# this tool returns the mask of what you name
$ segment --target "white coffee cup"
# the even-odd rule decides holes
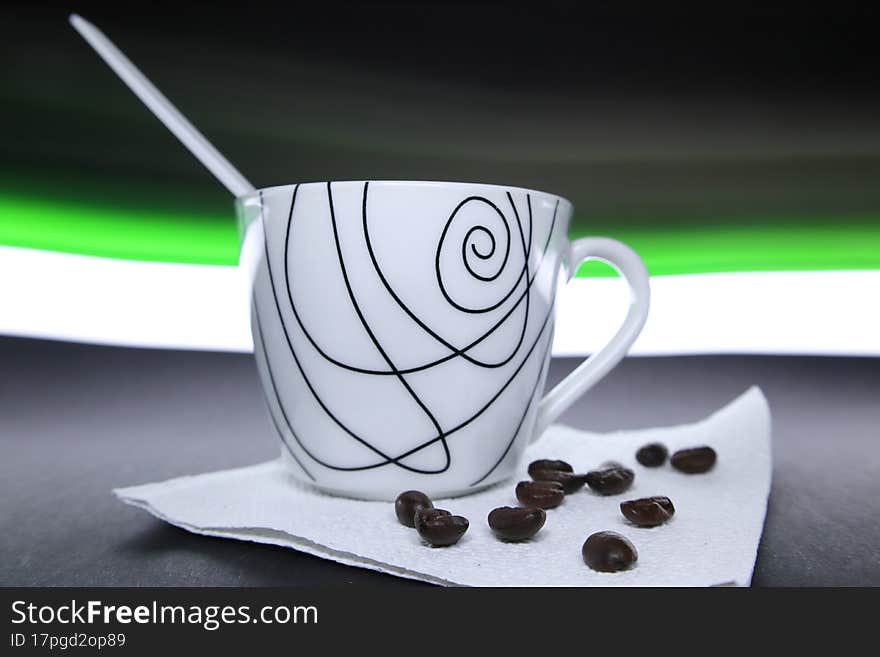
[[[242,263],[252,274],[252,326],[256,358],[272,420],[283,443],[282,454],[294,479],[330,493],[366,499],[390,500],[406,489],[418,489],[436,498],[470,493],[511,477],[525,447],[623,357],[645,323],[649,306],[648,275],[639,257],[625,245],[607,238],[566,239],[573,204],[558,196],[526,189],[473,183],[401,181],[349,181],[278,186],[259,190],[236,200],[243,235]],[[609,343],[542,398],[554,328],[554,299],[560,266],[571,277],[581,263],[592,258],[609,263],[625,277],[632,291],[632,304],[620,329]]]

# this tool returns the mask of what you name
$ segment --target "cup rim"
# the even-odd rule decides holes
[[[573,203],[566,197],[550,192],[520,186],[468,181],[418,180],[383,179],[373,179],[363,180],[319,180],[273,185],[257,188],[246,194],[236,197],[236,203],[262,193],[273,192],[293,188],[300,185],[312,185],[316,184],[325,185],[329,183],[336,184],[351,184],[378,183],[385,185],[416,186],[445,186],[450,185],[470,187],[485,187],[543,195],[555,198],[573,207]]]

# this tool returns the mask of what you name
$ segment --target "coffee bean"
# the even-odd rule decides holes
[[[626,467],[621,463],[613,460],[609,460],[604,462],[597,467],[596,470],[605,470],[615,468],[622,468]]]
[[[515,492],[517,499],[525,506],[537,507],[543,509],[550,509],[559,506],[562,502],[564,498],[564,492],[562,484],[554,481],[522,481],[517,484]]]
[[[619,494],[625,491],[632,485],[634,478],[634,472],[628,468],[622,467],[613,467],[602,470],[597,470],[586,473],[586,481],[589,487],[596,492],[603,495],[614,495]]]
[[[675,511],[672,501],[668,497],[662,496],[650,497],[627,501],[620,504],[620,509],[623,515],[633,524],[644,527],[652,527],[660,525],[666,522],[674,515]]]
[[[540,471],[547,470],[569,472],[573,472],[573,467],[565,461],[557,460],[542,459],[531,462],[528,467],[528,474],[534,478],[535,472]]]
[[[628,569],[636,563],[638,556],[636,549],[630,541],[620,534],[609,531],[602,531],[591,535],[584,543],[582,549],[582,554],[584,561],[591,569],[601,572],[615,572]]]
[[[414,520],[415,529],[425,541],[436,547],[444,547],[456,544],[470,526],[467,519],[461,516],[451,515],[448,510],[429,508],[422,508],[415,513]]]
[[[496,537],[504,541],[521,541],[533,537],[544,525],[547,516],[543,509],[535,507],[499,507],[490,512],[488,516],[488,524]]]
[[[646,467],[658,467],[663,465],[667,459],[668,451],[664,445],[659,443],[653,443],[642,446],[637,452],[636,457],[637,461],[642,465]]]
[[[670,461],[673,467],[682,472],[690,474],[704,473],[712,469],[715,464],[717,456],[715,450],[707,446],[703,446],[676,451],[672,456]]]
[[[402,493],[398,496],[395,502],[395,512],[400,523],[408,527],[414,527],[414,516],[417,511],[424,508],[433,508],[433,504],[429,497],[423,493],[419,491],[410,490]]]
[[[556,470],[537,470],[531,473],[534,481],[554,481],[561,484],[565,494],[571,494],[581,489],[586,484],[586,475]]]

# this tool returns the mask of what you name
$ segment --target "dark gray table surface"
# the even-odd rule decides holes
[[[119,503],[110,493],[110,488],[259,462],[277,456],[275,440],[264,408],[252,358],[247,355],[126,349],[9,338],[0,339],[0,524],[0,585],[289,585],[360,584],[414,586],[413,582],[329,562],[287,549],[198,536],[164,524],[143,511]],[[752,384],[761,385],[770,402],[774,421],[774,474],[768,513],[753,580],[755,585],[880,585],[880,359],[730,356],[628,359],[562,418],[568,425],[600,431],[696,421],[732,399]],[[554,361],[550,379],[557,380],[578,361],[567,359]]]

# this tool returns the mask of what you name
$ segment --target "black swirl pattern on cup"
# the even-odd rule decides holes
[[[463,200],[453,211],[442,232],[437,248],[435,262],[436,278],[441,292],[449,305],[462,312],[478,314],[486,313],[496,309],[509,299],[528,272],[528,259],[531,249],[532,216],[530,196],[526,196],[529,207],[529,237],[527,242],[517,209],[509,192],[507,196],[515,216],[523,253],[523,263],[518,277],[513,284],[495,303],[478,307],[462,305],[455,300],[448,289],[441,268],[441,258],[450,231],[460,214],[471,205],[476,204],[488,206],[496,214],[505,230],[503,256],[497,257],[498,250],[495,236],[490,227],[480,224],[470,227],[461,242],[461,259],[464,267],[471,277],[484,283],[491,283],[498,279],[505,270],[511,254],[511,232],[507,217],[494,203],[483,197],[471,196]],[[472,256],[478,260],[487,261],[497,261],[489,275],[479,273],[474,267]],[[479,236],[486,236],[490,241],[489,248],[484,251],[480,250],[474,240]]]
[[[464,268],[477,281],[489,285],[501,276],[510,259],[513,235],[508,218],[494,203],[483,197],[471,196],[461,201],[451,214],[438,240],[436,259],[437,283],[450,306],[463,313],[486,313],[497,309],[513,296],[514,302],[495,323],[466,345],[456,346],[427,325],[399,296],[383,272],[375,253],[370,232],[367,205],[370,183],[364,183],[362,209],[364,243],[378,278],[388,293],[411,320],[448,351],[442,357],[407,368],[399,368],[378,339],[365,317],[350,280],[340,244],[331,183],[327,183],[327,197],[331,223],[340,270],[351,305],[377,352],[388,368],[364,368],[347,363],[331,355],[308,330],[294,301],[293,282],[289,268],[289,252],[298,185],[293,190],[285,233],[283,282],[289,308],[301,332],[322,359],[336,367],[366,376],[394,376],[435,429],[435,435],[400,454],[388,454],[373,445],[329,408],[306,374],[288,329],[268,248],[268,240],[264,244],[264,254],[274,306],[293,362],[318,406],[342,431],[376,455],[376,460],[366,465],[341,466],[322,459],[309,450],[295,429],[285,408],[269,363],[261,323],[261,312],[255,295],[253,301],[254,338],[258,357],[262,358],[271,390],[270,414],[285,447],[310,479],[316,480],[287,441],[283,426],[287,428],[298,448],[314,462],[326,468],[341,471],[361,471],[392,465],[414,473],[430,475],[445,472],[452,466],[447,439],[473,422],[489,409],[518,376],[537,351],[543,364],[552,342],[552,305],[543,317],[536,336],[525,349],[517,365],[508,378],[476,412],[454,426],[446,428],[408,383],[406,375],[434,368],[454,358],[461,358],[477,367],[496,368],[510,363],[521,351],[529,322],[531,288],[544,262],[556,225],[557,202],[539,261],[533,273],[529,271],[533,228],[531,198],[526,194],[528,214],[528,237],[511,193],[506,193],[516,224],[523,264],[514,282],[503,291],[495,302],[481,307],[469,306],[456,301],[443,278],[441,259],[451,227],[464,207],[471,203],[487,204],[495,211],[505,229],[503,257],[498,258],[499,240],[486,225],[469,227],[461,246],[461,257]],[[518,339],[505,357],[493,362],[480,360],[469,353],[498,330],[520,307],[523,317]],[[420,468],[405,464],[404,460],[439,442],[443,449],[444,463],[438,468]],[[472,486],[480,484],[497,468],[509,452],[532,405],[527,403],[519,421],[496,461]],[[540,365],[528,399],[533,399],[545,369]],[[496,264],[488,274],[480,262],[491,262],[494,257]],[[283,424],[276,416],[273,406],[278,408]]]

